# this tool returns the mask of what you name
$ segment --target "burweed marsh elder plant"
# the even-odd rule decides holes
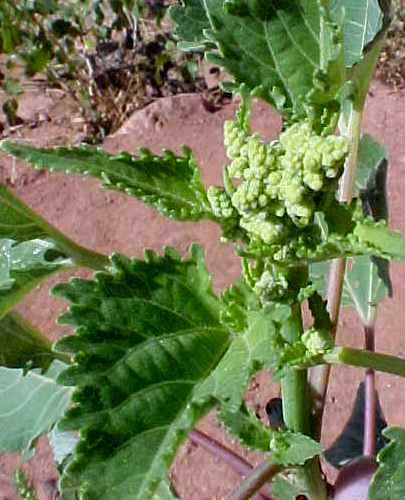
[[[389,3],[375,0],[185,0],[171,11],[182,49],[204,51],[209,60],[223,67],[233,80],[225,85],[242,99],[235,120],[224,123],[224,143],[230,163],[224,167],[223,184],[205,190],[192,152],[185,147],[180,157],[166,151],[161,157],[142,149],[136,157],[126,153],[112,155],[87,147],[45,149],[3,140],[1,149],[40,168],[99,177],[105,188],[121,191],[145,201],[166,216],[180,220],[210,220],[222,226],[224,241],[233,245],[241,260],[241,279],[218,295],[214,295],[201,248],[193,244],[186,259],[169,247],[160,255],[146,250],[143,261],[116,254],[107,257],[78,246],[29,209],[4,186],[0,186],[0,311],[2,315],[0,445],[2,451],[23,451],[30,447],[37,436],[48,431],[61,471],[60,492],[64,499],[176,499],[167,474],[178,448],[202,415],[214,407],[225,426],[242,444],[263,454],[263,463],[252,470],[243,462],[237,462],[245,476],[229,498],[322,499],[331,498],[405,499],[405,429],[386,428],[386,447],[379,453],[371,485],[353,482],[359,469],[347,473],[333,491],[320,468],[320,427],[330,364],[344,364],[367,368],[368,403],[375,406],[374,369],[405,377],[405,359],[374,352],[372,342],[377,304],[389,290],[388,259],[405,259],[405,238],[388,229],[385,195],[386,151],[371,136],[361,136],[361,119],[368,87],[389,21]],[[63,338],[52,347],[11,309],[30,290],[52,272],[81,265],[97,271],[92,279],[74,278],[53,288],[52,293],[71,303],[59,321],[74,326],[75,334]],[[267,426],[245,405],[243,395],[250,378],[262,368],[271,369],[271,378],[280,382],[283,418],[277,425]],[[357,308],[369,339],[365,351],[336,345],[334,340],[343,286],[346,298]],[[249,113],[252,96],[262,99],[282,114],[283,128],[277,141],[265,143],[251,130]],[[369,474],[375,449],[375,410],[368,410],[364,457],[359,459]],[[301,310],[306,303],[312,315],[312,327],[304,330]],[[345,258],[351,258],[351,272],[345,276]],[[330,262],[328,286],[322,281]]]

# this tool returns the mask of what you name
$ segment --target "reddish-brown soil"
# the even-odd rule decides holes
[[[219,229],[211,223],[183,224],[165,219],[136,200],[120,194],[101,191],[97,180],[33,171],[3,156],[0,160],[0,182],[6,182],[32,207],[79,243],[104,253],[119,252],[141,257],[144,246],[159,250],[164,245],[172,245],[184,253],[191,241],[198,241],[206,247],[208,266],[214,277],[215,288],[219,289],[229,284],[239,274],[239,264],[231,249],[219,243]],[[187,144],[194,150],[202,168],[205,183],[221,183],[221,170],[225,160],[222,131],[223,120],[233,115],[237,104],[232,104],[213,114],[206,111],[198,95],[182,95],[160,100],[133,115],[119,131],[105,141],[104,147],[112,153],[124,149],[134,152],[139,146],[146,146],[158,152],[165,147],[178,151],[181,144]],[[388,185],[392,227],[405,232],[404,203],[405,183],[405,144],[403,126],[405,111],[404,95],[374,82],[370,95],[365,120],[365,129],[387,145],[390,151],[390,171]],[[186,443],[180,451],[171,475],[183,500],[218,500],[226,497],[239,479],[228,467],[198,447]],[[80,123],[72,124],[71,116],[78,112],[68,100],[57,98],[39,100],[34,94],[26,98],[25,117],[32,118],[34,128],[26,127],[15,133],[38,144],[73,143],[80,139]],[[380,310],[377,327],[377,350],[405,356],[405,339],[403,332],[405,325],[405,266],[395,264],[391,267],[395,298],[385,301]],[[334,369],[327,400],[323,440],[326,446],[333,441],[348,415],[362,371],[348,368]],[[19,310],[52,339],[57,339],[69,330],[55,325],[55,319],[65,305],[48,296],[48,287],[67,276],[52,277],[19,306]],[[38,491],[40,500],[51,499],[53,481],[57,477],[46,440],[42,438],[35,457],[25,466]],[[388,422],[405,426],[405,401],[401,379],[379,374],[378,381],[381,402]],[[252,381],[247,396],[251,404],[262,414],[264,405],[277,389],[271,385],[268,374],[262,373]],[[363,342],[361,327],[353,312],[345,311],[339,325],[338,342],[360,347]],[[266,138],[276,137],[279,129],[279,119],[266,105],[256,104],[254,115],[254,127]],[[0,500],[13,500],[17,498],[10,481],[11,473],[20,459],[15,456],[5,456],[0,461]],[[236,446],[226,437],[211,414],[199,426],[207,432]],[[252,462],[258,458],[250,455]]]

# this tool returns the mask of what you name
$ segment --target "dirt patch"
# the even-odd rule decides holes
[[[202,243],[206,248],[209,269],[214,275],[215,288],[219,289],[229,284],[239,275],[239,264],[231,249],[219,243],[219,229],[212,223],[179,223],[165,219],[136,200],[121,194],[101,191],[98,182],[91,179],[36,172],[1,155],[0,180],[9,184],[28,204],[79,243],[104,253],[115,251],[140,257],[145,246],[158,250],[164,245],[173,245],[184,254],[191,241]],[[189,145],[195,152],[202,168],[204,181],[208,184],[221,182],[222,167],[226,159],[224,154],[222,128],[224,119],[232,117],[237,104],[228,105],[216,113],[209,113],[198,95],[181,95],[160,100],[133,115],[119,131],[105,141],[104,147],[111,152],[126,149],[134,153],[139,146],[146,146],[157,152],[166,147],[178,151],[182,143]],[[405,141],[401,140],[403,132],[404,93],[392,91],[379,83],[373,83],[365,119],[365,129],[387,145],[390,151],[390,168],[388,184],[392,227],[405,232],[404,209],[405,175]],[[239,479],[229,468],[194,445],[185,444],[179,454],[172,473],[182,500],[218,500],[226,497]],[[401,265],[392,265],[394,298],[385,302],[380,310],[377,327],[377,348],[388,353],[405,354],[405,343],[401,335],[405,325],[403,306],[405,299],[405,268]],[[349,412],[362,371],[357,369],[342,368],[334,370],[326,407],[324,445],[330,444],[334,440]],[[51,279],[30,295],[19,307],[19,311],[54,340],[67,332],[66,328],[55,326],[55,319],[65,305],[48,296],[48,287],[67,276],[58,276]],[[20,135],[38,144],[74,143],[80,133],[80,125],[75,129],[68,124],[75,106],[63,110],[63,102],[53,100],[46,109],[51,119],[40,123],[36,128],[20,130]],[[381,374],[378,380],[382,405],[388,422],[404,426],[405,399],[401,397],[403,385],[399,378]],[[45,440],[41,439],[37,454],[27,465],[27,470],[39,493],[40,500],[50,500],[49,486],[57,475]],[[264,405],[276,392],[267,373],[262,373],[251,382],[247,398],[262,415]],[[280,125],[279,118],[264,104],[256,103],[254,113],[254,128],[270,140],[277,135]],[[338,341],[357,347],[362,346],[363,338],[359,322],[353,313],[345,311],[339,324]],[[0,500],[16,500],[10,480],[11,474],[19,460],[15,455],[0,459]],[[227,438],[211,414],[200,425],[205,431],[235,447],[235,443]],[[253,462],[257,456],[248,455]]]
[[[377,68],[377,77],[383,82],[395,88],[405,88],[405,2],[397,0],[393,2],[394,10],[393,20],[388,30],[384,47],[380,56]]]

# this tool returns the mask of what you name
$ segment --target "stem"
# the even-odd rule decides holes
[[[195,429],[189,435],[190,441],[200,446],[225,462],[237,473],[242,476],[248,476],[253,469],[253,466],[248,462],[230,449],[224,446],[219,442],[211,437],[200,431]],[[269,496],[264,493],[266,492],[261,492],[254,495],[254,500],[271,500]]]
[[[371,352],[363,350],[340,346],[334,348],[329,352],[323,356],[323,361],[332,364],[339,364],[355,366],[365,368],[369,368],[398,376],[405,377],[405,359],[390,355],[381,353]]]
[[[265,461],[253,470],[231,494],[228,500],[248,500],[266,483],[272,480],[272,478],[282,470],[281,466],[273,464],[269,461]]]
[[[200,446],[222,460],[230,466],[234,471],[243,476],[248,474],[253,468],[253,466],[243,458],[230,449],[224,446],[219,442],[213,438],[198,430],[194,429],[188,436],[191,442]]]
[[[346,203],[350,203],[352,199],[361,135],[362,107],[358,110],[352,106],[348,129],[346,135],[350,142],[351,146],[350,153],[347,159],[344,173],[342,177],[339,201]],[[346,258],[339,258],[333,260],[330,266],[327,299],[327,307],[332,325],[331,334],[334,339],[336,334],[340,309],[346,263]],[[322,365],[312,369],[310,373],[310,381],[314,402],[314,412],[316,436],[319,437],[321,432],[322,419],[330,373],[330,366],[326,365]]]
[[[375,385],[375,374],[374,369],[370,368],[366,370],[365,379],[365,397],[364,420],[363,454],[364,456],[375,457],[376,453],[376,426],[377,404],[377,395]],[[375,352],[375,334],[374,325],[365,327],[365,349],[371,352]]]
[[[291,369],[281,380],[281,387],[284,422],[288,429],[310,435],[311,433],[311,408],[310,404],[311,400],[308,382],[307,370],[295,370]],[[325,483],[322,478],[318,458],[314,458],[306,463],[298,472],[303,476],[302,480],[306,490],[311,498],[322,500],[327,498],[326,487]],[[285,325],[285,329],[282,333],[290,343],[299,340],[303,332],[303,325],[300,304],[297,303],[292,306],[292,316]]]
[[[309,393],[307,379],[307,370],[295,370],[291,369],[281,380],[281,390],[282,396],[283,416],[285,424],[290,430],[310,434],[310,420]],[[292,305],[292,317],[286,322],[284,334],[288,342],[292,343],[300,339],[303,332],[302,316],[299,303]]]
[[[55,240],[59,249],[69,255],[74,260],[74,264],[79,267],[84,267],[95,270],[105,270],[109,265],[109,258],[105,255],[99,253],[86,248],[74,242],[59,232],[58,238]]]

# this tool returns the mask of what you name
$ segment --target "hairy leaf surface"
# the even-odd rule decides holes
[[[54,289],[54,293],[72,302],[69,312],[62,316],[61,321],[76,326],[76,335],[65,338],[57,344],[59,350],[73,352],[75,364],[60,375],[59,382],[75,387],[72,406],[59,426],[61,430],[80,430],[81,440],[62,480],[64,491],[73,498],[78,490],[82,499],[147,499],[156,494],[179,445],[201,415],[205,413],[214,402],[210,394],[196,398],[199,388],[219,362],[229,343],[229,332],[219,324],[220,304],[212,292],[210,277],[206,270],[201,248],[193,246],[190,259],[182,260],[171,248],[161,257],[149,251],[145,255],[145,261],[133,260],[118,255],[112,256],[112,273],[97,273],[94,280],[75,279]]]
[[[372,480],[369,491],[369,500],[402,500],[405,496],[405,429],[397,427],[389,427],[382,433],[390,442],[378,454],[377,459],[379,466]]]
[[[104,257],[83,248],[71,241],[23,203],[20,199],[4,186],[0,184],[0,318],[6,314],[19,300],[42,280],[56,271],[77,265],[82,265],[95,268],[101,268],[108,262]]]
[[[306,0],[302,2],[291,0],[281,2],[270,0],[260,0],[256,2],[239,2],[239,8],[230,9],[222,0],[186,0],[183,5],[172,8],[172,16],[177,26],[177,33],[186,47],[204,46],[210,60],[223,67],[234,77],[237,84],[244,84],[256,95],[275,105],[280,111],[289,109],[299,114],[304,114],[308,95],[313,92],[314,80],[323,71],[323,84],[325,84],[325,75],[329,73],[329,60],[320,61],[320,44],[325,43],[326,39],[320,40],[321,15],[319,4],[316,0]],[[340,57],[329,44],[340,44],[338,37],[330,37],[324,56]],[[327,82],[322,91],[327,94],[335,84],[326,77]],[[325,31],[332,28],[325,23]],[[334,70],[334,77],[340,78]]]
[[[37,168],[46,168],[53,171],[93,176],[101,179],[104,187],[111,190],[120,191],[136,197],[157,209],[166,216],[178,219],[186,219],[196,220],[204,218],[212,218],[211,209],[202,184],[199,168],[189,148],[183,148],[182,155],[178,156],[167,150],[162,156],[158,156],[145,149],[140,151],[138,156],[133,156],[127,153],[112,155],[95,148],[84,146],[68,148],[64,147],[52,148],[36,148],[26,144],[4,141],[1,146],[3,150],[16,157],[27,161]]]
[[[25,320],[16,312],[9,313],[0,320],[0,365],[9,368],[26,368],[24,367],[47,369],[56,356],[52,349],[51,342],[40,332],[33,327],[29,322]]]
[[[24,374],[23,369],[13,369],[0,367],[0,399],[1,403],[0,410],[0,451],[5,452],[23,452],[29,449],[35,439],[43,433],[48,431],[63,414],[69,404],[72,393],[71,389],[60,385],[56,382],[56,378],[65,365],[58,361],[54,361],[45,374],[41,374],[36,369]]]

